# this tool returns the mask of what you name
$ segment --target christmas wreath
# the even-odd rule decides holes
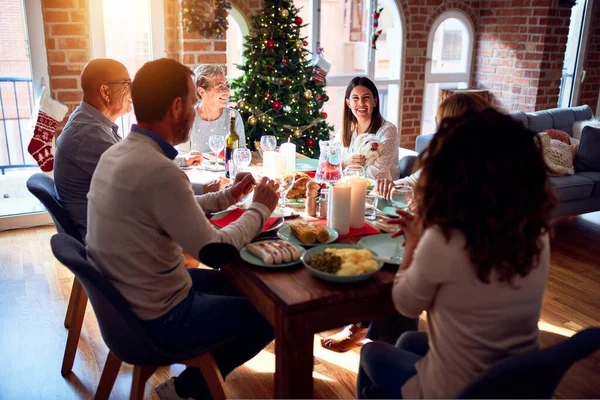
[[[231,9],[231,4],[229,0],[183,0],[182,5],[182,23],[187,32],[191,32],[198,31],[204,38],[223,39],[224,35],[228,28],[227,18],[229,9]]]

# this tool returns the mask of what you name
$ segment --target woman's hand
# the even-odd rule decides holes
[[[363,166],[363,168],[366,164],[366,157],[363,155],[352,155],[351,162],[353,163],[350,165],[356,165]]]
[[[194,150],[192,150],[184,157],[185,165],[188,166],[197,166],[201,164],[203,160],[203,156],[201,155],[203,154],[198,151]]]
[[[402,265],[404,269],[408,267],[412,261],[413,252],[419,241],[422,234],[422,226],[414,215],[401,209],[397,209],[396,211],[400,218],[388,221],[387,223],[398,225],[400,229],[391,236],[393,237],[404,236],[405,240],[404,245],[405,249],[404,258]]]
[[[385,200],[390,200],[392,191],[393,188],[394,190],[394,185],[393,181],[386,179],[378,179],[376,182],[376,189],[378,196],[387,199]]]

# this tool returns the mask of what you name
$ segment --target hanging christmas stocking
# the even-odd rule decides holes
[[[57,101],[53,100],[48,93],[44,90],[41,96],[39,108],[37,115],[34,121],[34,134],[28,146],[28,151],[32,156],[44,172],[49,172],[53,170],[54,157],[52,153],[52,142],[53,136],[59,123],[64,117],[68,110],[66,106]]]

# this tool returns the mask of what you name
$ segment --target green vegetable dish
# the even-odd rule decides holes
[[[311,257],[305,261],[313,268],[319,271],[327,273],[336,274],[341,268],[342,260],[340,256],[334,255],[330,253],[318,253]]]

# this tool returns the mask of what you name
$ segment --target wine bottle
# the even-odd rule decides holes
[[[230,171],[233,171],[234,165],[233,157],[233,153],[239,146],[239,140],[240,138],[235,128],[235,122],[236,116],[235,111],[231,110],[230,115],[230,126],[228,135],[226,137],[225,159],[226,177],[230,179]]]

